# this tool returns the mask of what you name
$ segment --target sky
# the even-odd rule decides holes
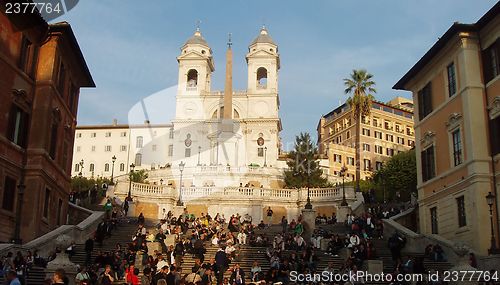
[[[354,0],[279,1],[259,0],[248,1],[234,0],[200,1],[188,0],[176,1],[154,0],[144,1],[122,0],[81,0],[76,7],[51,22],[66,21],[71,24],[97,87],[81,90],[77,121],[79,125],[108,124],[115,118],[122,123],[127,123],[129,110],[141,99],[177,84],[178,72],[177,57],[183,44],[194,33],[197,21],[201,21],[200,30],[212,49],[216,68],[212,78],[212,90],[223,90],[225,74],[225,52],[228,33],[232,33],[233,49],[233,90],[245,90],[247,72],[245,58],[249,44],[257,36],[262,25],[266,26],[270,35],[279,46],[281,66],[279,77],[280,114],[283,127],[281,134],[284,145],[289,145],[300,132],[309,132],[316,138],[316,127],[321,116],[336,107],[347,98],[343,91],[343,80],[355,69],[364,69],[373,74],[377,89],[376,100],[387,101],[397,96],[412,97],[409,92],[392,90],[392,86],[409,70],[454,22],[471,23],[476,21],[497,2],[492,0]],[[167,123],[166,119],[150,123]]]

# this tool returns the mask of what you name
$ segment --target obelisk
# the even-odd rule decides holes
[[[226,54],[226,75],[225,79],[224,100],[224,108],[222,124],[222,132],[233,132],[233,127],[232,114],[233,110],[232,97],[233,93],[232,88],[232,51],[231,47],[232,45],[231,38],[231,34],[229,34],[228,47]]]

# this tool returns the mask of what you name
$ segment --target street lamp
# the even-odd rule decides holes
[[[311,171],[308,163],[307,170],[307,201],[305,207],[305,209],[313,210],[311,209],[313,208],[310,200],[310,175]],[[305,159],[304,162],[306,161]]]
[[[177,202],[177,206],[183,206],[182,197],[182,178],[183,172],[185,165],[185,164],[182,160],[179,165],[180,176],[179,187],[179,200]]]
[[[80,169],[79,176],[82,177],[83,175],[84,161],[82,158],[80,162],[79,161]]]
[[[267,167],[267,147],[264,147],[264,167]]]
[[[200,162],[200,156],[201,150],[201,146],[199,146],[198,149],[198,165],[197,163],[198,166],[201,165]]]
[[[112,160],[112,170],[111,179],[111,183],[109,184],[114,185],[114,167],[116,159],[116,157],[117,156],[113,155]]]
[[[339,173],[342,178],[342,186],[343,196],[341,204],[341,206],[348,206],[348,204],[346,200],[345,189],[345,175],[348,169],[345,165],[343,165]]]
[[[131,198],[131,192],[132,178],[135,166],[135,165],[133,162],[130,166],[129,183],[129,189],[127,198],[130,202]]]
[[[494,233],[493,220],[493,214],[492,207],[495,201],[495,195],[490,192],[487,193],[489,194],[485,197],[487,201],[487,203],[489,207],[490,220],[491,228],[491,247],[489,250],[489,254],[497,254],[496,241]]]

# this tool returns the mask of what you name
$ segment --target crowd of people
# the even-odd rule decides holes
[[[303,217],[299,216],[289,222],[284,215],[278,226],[270,230],[274,214],[271,208],[265,209],[264,219],[255,224],[251,215],[235,214],[227,218],[222,214],[217,214],[213,217],[207,213],[196,216],[186,210],[180,215],[175,217],[172,212],[163,210],[159,223],[146,225],[146,220],[142,213],[136,218],[137,229],[128,242],[123,244],[117,243],[112,250],[103,250],[103,243],[120,225],[120,217],[125,215],[128,208],[128,200],[119,206],[114,200],[107,200],[103,207],[106,213],[105,218],[98,226],[95,234],[87,239],[83,249],[78,249],[73,242],[65,251],[71,258],[77,250],[85,250],[85,262],[81,265],[74,282],[79,285],[94,285],[119,283],[135,285],[174,285],[187,284],[198,285],[221,284],[242,285],[249,281],[256,283],[289,283],[290,272],[312,273],[325,271],[339,273],[356,271],[363,267],[365,260],[377,258],[377,252],[372,240],[384,238],[384,229],[382,219],[398,214],[400,210],[393,208],[376,207],[368,208],[366,213],[358,216],[351,214],[346,216],[344,222],[347,234],[342,235],[326,230],[328,224],[335,224],[339,219],[335,216],[318,215],[315,220],[316,229],[306,238]],[[390,250],[394,264],[394,273],[413,273],[424,272],[423,258],[429,258],[436,261],[445,261],[444,253],[437,244],[426,247],[424,257],[416,258],[410,256],[402,257],[401,252],[407,240],[401,235],[396,233],[388,239],[387,245]],[[54,253],[44,259],[36,253],[27,252],[24,256],[20,251],[15,254],[9,252],[2,260],[4,274],[8,285],[24,285],[33,265],[43,267],[54,258],[61,250],[57,248]],[[244,247],[258,247],[261,254],[268,262],[269,266],[260,264],[258,260],[245,260],[242,254]],[[345,258],[342,266],[336,266],[331,262],[324,268],[319,268],[320,256],[317,255],[337,256],[341,255]],[[67,284],[68,280],[63,271],[57,271],[46,284]],[[216,247],[215,255],[206,257],[207,247]],[[189,255],[195,264],[188,269],[184,261]]]

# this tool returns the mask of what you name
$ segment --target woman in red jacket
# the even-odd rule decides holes
[[[139,280],[138,276],[139,272],[139,269],[135,268],[135,267],[132,263],[126,271],[126,280],[128,285],[139,285]]]

